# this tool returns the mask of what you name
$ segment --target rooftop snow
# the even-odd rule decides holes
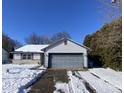
[[[19,48],[14,51],[19,52],[19,51],[26,52],[44,52],[40,50],[42,49],[48,46],[49,45],[26,45],[24,46]]]

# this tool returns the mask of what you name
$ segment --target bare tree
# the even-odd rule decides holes
[[[122,0],[112,0],[112,2],[118,9],[118,11],[119,9],[122,14]]]
[[[113,20],[118,19],[120,16],[121,18],[122,12],[122,0],[97,0],[99,3],[99,7],[98,5],[99,9],[99,14],[100,12],[103,16],[102,17],[105,22],[109,22]]]
[[[42,44],[48,44],[52,43],[52,40],[47,36],[42,36],[40,37],[41,43]]]
[[[19,47],[23,45],[22,44],[16,40],[14,40],[4,33],[2,33],[2,48],[4,48],[7,52],[11,52],[15,50],[14,49]]]
[[[22,46],[22,44],[16,40],[14,40],[4,33],[2,33],[2,48],[6,50],[9,54],[9,58],[12,59],[13,58],[13,54],[11,52],[15,50],[17,48]]]
[[[53,43],[63,38],[71,38],[69,34],[66,32],[59,32],[55,34],[51,37],[53,38],[51,38],[47,36],[40,36],[34,33],[33,33],[28,37],[25,39],[25,42],[28,44],[48,44]]]
[[[33,35],[31,35],[25,39],[25,42],[28,44],[47,44],[51,43],[51,41],[49,37],[45,36],[38,36],[37,34],[33,33],[31,34]]]
[[[24,45],[23,44],[16,40],[15,41],[15,45],[17,45],[13,48],[16,49],[20,47]]]
[[[51,39],[53,43],[54,42],[55,42],[63,38],[70,38],[72,37],[68,34],[70,33],[64,32],[59,32],[55,34],[54,34]]]
[[[30,36],[25,39],[25,42],[28,44],[39,44],[40,42],[40,37],[34,33],[33,32]]]

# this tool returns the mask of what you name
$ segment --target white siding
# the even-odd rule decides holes
[[[68,53],[66,52],[71,53],[83,53],[81,52],[86,53],[86,51],[87,53],[86,48],[84,48],[70,41],[67,41],[67,45],[64,44],[64,42],[60,44],[55,46],[55,47],[48,50],[49,53]]]
[[[14,54],[14,59],[21,59],[21,54],[17,53],[19,54]]]
[[[48,67],[48,54],[51,53],[83,53],[84,59],[84,67],[87,67],[87,49],[80,46],[70,41],[67,41],[67,45],[64,44],[64,42],[61,43],[48,49],[47,51],[46,49],[45,56],[45,66]]]
[[[33,59],[40,59],[40,54],[33,54]]]
[[[45,62],[43,63],[45,63],[45,67],[48,67],[48,52],[45,52],[44,54],[45,58]]]
[[[13,61],[12,59],[13,63],[18,64],[41,64],[42,60],[41,58],[41,54],[35,53],[33,55],[33,59],[21,59],[21,53],[17,53],[19,54],[14,54],[14,58]]]
[[[85,53],[84,56],[84,67],[88,68],[86,67],[88,67],[88,62],[87,53]]]

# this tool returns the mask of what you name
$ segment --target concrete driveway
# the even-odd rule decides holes
[[[46,72],[48,73],[43,74],[45,75],[43,76],[33,85],[31,89],[28,93],[53,93],[53,91],[55,90],[55,86],[54,88],[56,82],[58,81],[67,82],[68,82],[68,80],[67,71],[65,70],[56,70],[50,69]]]

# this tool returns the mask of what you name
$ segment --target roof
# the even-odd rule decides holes
[[[54,43],[48,46],[41,49],[43,52],[46,48],[47,49],[52,46],[60,42],[63,42],[64,40],[68,40],[76,44],[81,47],[86,48],[88,50],[92,50],[90,48],[83,45],[81,45],[78,43],[68,38],[63,38]]]
[[[24,46],[19,48],[14,51],[15,52],[42,52],[40,53],[44,52],[40,50],[50,45],[24,45]]]
[[[52,46],[60,42],[63,42],[64,40],[68,40],[80,46],[81,47],[83,47],[87,49],[88,50],[89,50],[91,49],[83,45],[78,44],[78,43],[73,41],[73,40],[66,38],[67,39],[64,38],[60,40],[59,40],[56,42],[52,44],[48,45],[24,45],[24,46],[17,49],[12,53],[16,53],[20,52],[18,53],[24,52],[28,52],[39,53],[43,53],[45,49],[47,49]]]

